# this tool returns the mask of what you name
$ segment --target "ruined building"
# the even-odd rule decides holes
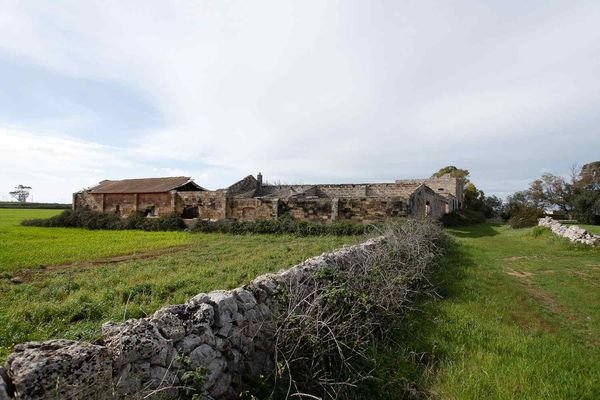
[[[73,194],[73,209],[85,209],[105,213],[115,213],[124,217],[139,211],[150,218],[175,212],[188,219],[254,221],[261,219],[274,219],[287,214],[298,220],[324,223],[337,222],[370,223],[380,222],[392,217],[424,216],[439,217],[443,214],[462,207],[464,182],[460,179],[449,176],[427,179],[398,180],[391,183],[280,185],[264,184],[260,173],[255,177],[250,175],[225,189],[211,191],[200,186],[187,177],[132,179],[114,181],[106,180],[91,188]]]

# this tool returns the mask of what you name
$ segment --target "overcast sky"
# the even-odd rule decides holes
[[[33,186],[34,200],[70,202],[71,193],[105,179],[181,175],[192,176],[201,185],[213,189],[224,187],[249,174],[261,171],[267,180],[300,183],[375,182],[427,176],[449,163],[470,170],[473,181],[488,194],[504,195],[524,188],[544,171],[567,175],[570,165],[600,160],[600,1],[588,1],[351,1],[298,0],[250,1],[44,1],[0,0],[0,201],[18,184]]]

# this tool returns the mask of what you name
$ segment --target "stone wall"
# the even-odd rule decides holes
[[[124,217],[131,215],[137,211],[144,212],[151,209],[153,211],[148,213],[153,216],[167,215],[175,210],[174,197],[169,193],[128,193],[124,194],[114,193],[90,193],[85,191],[74,194],[74,209],[87,209],[98,212],[107,213],[114,213]]]
[[[600,236],[592,234],[581,228],[575,225],[566,226],[555,220],[549,217],[545,217],[540,219],[539,220],[538,225],[550,228],[553,233],[559,236],[564,237],[573,242],[589,245],[600,245]]]
[[[102,340],[95,344],[66,340],[53,340],[45,342],[31,342],[16,346],[6,362],[6,370],[0,374],[0,400],[13,399],[140,399],[177,398],[185,383],[183,375],[199,368],[204,378],[200,391],[205,395],[218,399],[233,399],[238,397],[246,382],[273,369],[273,320],[280,306],[279,291],[290,285],[302,285],[306,276],[342,257],[346,257],[377,245],[380,239],[373,239],[364,243],[312,258],[303,263],[278,273],[264,275],[237,289],[196,295],[184,304],[169,306],[159,310],[150,317],[117,323],[109,322],[102,326]]]
[[[227,218],[239,221],[253,221],[263,219],[272,219],[277,218],[278,212],[277,203],[277,199],[273,199],[243,198],[241,199],[233,198],[228,201]]]
[[[206,220],[216,221],[226,219],[227,201],[227,196],[225,191],[218,190],[220,191],[204,191],[182,192],[177,192],[177,211],[183,211],[186,206],[197,207],[197,217]]]

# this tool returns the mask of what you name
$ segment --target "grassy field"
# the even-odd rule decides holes
[[[600,399],[600,250],[572,244],[540,228],[513,230],[505,226],[480,225],[472,227],[449,230],[456,242],[435,279],[441,298],[433,300],[429,297],[421,300],[421,311],[412,313],[403,323],[393,348],[379,349],[376,354],[383,367],[379,370],[380,385],[360,388],[358,396],[367,399],[386,398],[484,399]]]
[[[0,362],[5,358],[13,344],[29,340],[42,340],[50,338],[93,339],[99,337],[99,327],[104,321],[145,316],[164,305],[180,303],[198,293],[218,289],[232,288],[249,281],[258,275],[290,266],[312,256],[361,239],[354,237],[302,237],[259,235],[237,236],[230,235],[176,232],[108,231],[91,231],[67,228],[38,228],[17,226],[20,219],[53,215],[56,211],[24,210],[0,210],[0,261]],[[15,277],[23,283],[12,283]],[[120,254],[130,254],[124,257],[113,257]]]
[[[418,300],[419,307],[404,319],[393,346],[374,350],[381,367],[377,369],[378,382],[358,388],[354,397],[368,399],[417,398],[453,399],[600,399],[600,249],[572,244],[540,228],[513,230],[505,226],[488,224],[448,230],[455,242],[433,280],[438,297],[425,296]],[[7,355],[13,343],[57,337],[79,339],[97,339],[101,322],[148,315],[163,305],[178,303],[197,293],[218,288],[232,288],[262,273],[291,265],[310,256],[359,239],[342,237],[239,236],[177,232],[158,233],[135,231],[88,231],[76,229],[19,227],[19,219],[52,215],[55,211],[33,210],[0,210],[0,361]],[[23,282],[16,284],[9,280],[16,277]]]
[[[191,235],[184,232],[107,231],[95,231],[67,228],[51,228],[23,227],[19,225],[23,219],[38,218],[45,218],[58,214],[61,210],[0,209],[0,274],[26,268],[36,268],[125,254],[131,254],[181,246],[191,245]]]
[[[588,225],[578,224],[581,228],[586,229],[588,232],[593,233],[597,235],[600,235],[600,225]]]

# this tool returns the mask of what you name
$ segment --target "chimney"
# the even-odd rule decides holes
[[[257,175],[257,180],[258,184],[257,191],[260,192],[262,188],[263,181],[263,177],[261,173],[259,172]]]

